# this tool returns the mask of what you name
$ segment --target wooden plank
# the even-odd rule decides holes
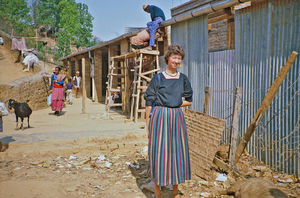
[[[122,106],[124,104],[122,103],[115,103],[113,104],[108,104],[109,107],[118,106]]]
[[[144,79],[142,82],[143,86],[139,86],[139,88],[142,92],[143,94],[147,88],[147,83]],[[146,103],[145,99],[143,98],[145,97],[141,97],[141,108],[144,109],[145,109]],[[147,118],[145,116],[145,111],[142,111],[141,114],[141,118],[143,119]],[[141,88],[143,89],[140,89]]]
[[[141,49],[136,51],[138,52],[136,53],[140,53],[150,55],[159,55],[159,51],[157,50],[149,50]]]
[[[82,58],[82,113],[85,114],[86,112],[86,88],[85,73],[85,58]]]
[[[222,10],[218,10],[215,12],[211,12],[213,13],[208,14],[208,20],[222,15],[226,14],[226,13],[225,9],[220,9]]]
[[[118,77],[125,77],[125,75],[123,74],[118,74],[112,73],[107,75]]]
[[[141,89],[147,89],[149,87],[147,86],[139,86],[136,88]]]
[[[223,171],[228,172],[230,169],[229,165],[225,163],[225,162],[221,160],[216,157],[214,157],[213,162],[214,164],[218,166],[218,168],[222,170]]]
[[[137,89],[137,94],[136,101],[135,105],[136,103],[135,110],[135,116],[134,121],[137,122],[138,114],[137,110],[138,110],[139,105],[140,89]],[[138,86],[142,85],[140,84],[141,82],[141,78],[142,62],[143,54],[141,52],[140,57],[140,65],[138,77],[138,81],[137,86]]]
[[[239,122],[241,107],[242,92],[242,88],[240,87],[236,87],[235,93],[234,104],[233,115],[231,123],[230,140],[229,157],[229,161],[231,168],[234,164],[234,155],[236,150],[238,134],[239,134],[238,131]]]
[[[224,20],[228,20],[234,18],[234,15],[231,15],[225,14],[220,16],[219,16],[208,20],[208,24],[214,23],[220,21]]]
[[[143,78],[148,82],[152,81],[150,80],[152,79],[148,77],[141,74],[140,73],[139,77]]]
[[[238,145],[235,156],[235,162],[236,164],[239,160],[243,152],[255,130],[258,125],[262,119],[265,113],[273,99],[279,88],[286,76],[296,58],[299,52],[293,51],[291,55],[289,57],[286,63],[281,69],[278,74],[277,78],[274,81],[256,113],[251,122],[239,145]]]
[[[160,71],[159,67],[158,69],[151,70],[146,72],[140,73],[143,75],[145,75],[157,72],[158,71]]]
[[[209,109],[210,95],[210,88],[211,87],[207,86],[205,88],[205,98],[204,109],[204,113],[207,114],[209,113]]]
[[[137,84],[137,80],[136,82],[137,78],[137,69],[135,69],[134,73],[133,88],[131,103],[130,114],[130,119],[133,120],[134,102],[135,104],[135,95]],[[136,61],[136,58],[135,59]]]

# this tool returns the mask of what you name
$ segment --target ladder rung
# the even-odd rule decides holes
[[[147,89],[149,87],[147,86],[139,86],[136,88],[141,89]]]
[[[111,107],[114,106],[122,106],[124,104],[120,103],[117,103],[113,104],[108,104],[107,106]]]
[[[115,92],[120,92],[122,90],[123,92],[123,89],[113,88],[109,89],[108,90],[108,91]]]
[[[112,76],[125,77],[125,74],[108,74]]]
[[[113,67],[110,69],[127,69],[127,67]]]
[[[145,109],[138,109],[137,112],[145,112]]]

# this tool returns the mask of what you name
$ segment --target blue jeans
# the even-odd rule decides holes
[[[0,132],[3,132],[3,123],[2,116],[0,116]]]
[[[157,30],[159,26],[159,24],[164,20],[160,17],[157,17],[153,20],[155,21],[148,22],[147,25],[150,35],[149,47],[150,46],[154,46],[155,36]]]

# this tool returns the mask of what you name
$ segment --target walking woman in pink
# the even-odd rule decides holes
[[[160,186],[173,185],[173,197],[179,197],[178,192],[178,184],[184,183],[187,180],[191,180],[191,175],[189,153],[186,126],[184,115],[180,107],[188,106],[192,105],[192,98],[193,92],[188,77],[182,73],[178,72],[177,68],[181,66],[182,60],[184,57],[184,52],[180,45],[173,45],[169,46],[165,54],[165,60],[169,67],[165,71],[154,76],[151,81],[144,96],[146,103],[146,119],[148,126],[149,147],[148,151],[150,167],[152,178],[155,184],[155,197],[159,198],[161,197]]]
[[[64,91],[63,86],[66,75],[60,73],[61,68],[59,67],[55,67],[55,72],[52,76],[53,88],[52,90],[51,103],[52,110],[55,111],[55,115],[59,115],[61,112],[63,108],[64,104]]]

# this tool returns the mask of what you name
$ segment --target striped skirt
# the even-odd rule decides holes
[[[183,111],[179,108],[172,108],[162,107],[156,106],[158,107],[154,107],[152,115],[149,122],[149,146],[148,151],[151,172],[154,183],[155,183],[161,186],[172,185],[176,185],[184,182],[191,179],[191,175],[189,154],[187,134],[185,121]]]

